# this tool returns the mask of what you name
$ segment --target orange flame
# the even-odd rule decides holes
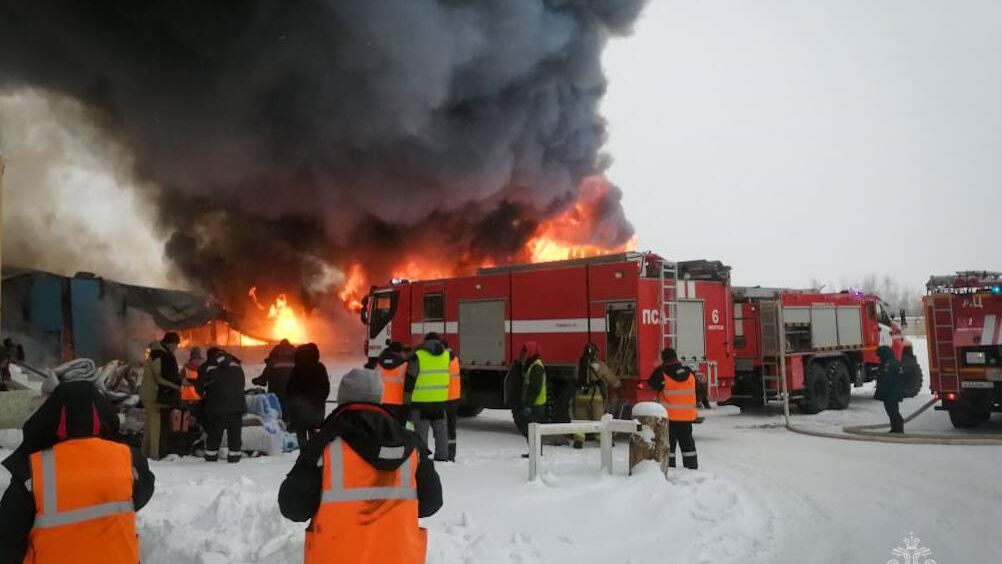
[[[591,177],[582,182],[575,204],[559,215],[540,224],[522,249],[506,258],[514,262],[546,262],[584,258],[628,251],[635,249],[636,239],[632,238],[624,243],[603,245],[601,241],[617,241],[623,239],[622,222],[608,221],[603,217],[610,199],[620,197],[603,177]],[[411,253],[403,258],[392,270],[392,278],[411,280],[435,280],[470,273],[477,267],[489,267],[495,264],[493,258],[477,257],[475,252],[458,257],[444,257],[440,254],[409,249]],[[350,309],[357,312],[362,309],[361,298],[369,288],[369,276],[362,263],[354,263],[348,270],[344,283],[337,293],[340,300]]]
[[[361,299],[362,293],[367,285],[367,278],[361,264],[356,263],[350,268],[345,282],[342,288],[338,292],[339,299],[351,310],[357,312],[362,309]]]
[[[289,304],[286,294],[279,294],[267,310],[267,317],[272,322],[270,339],[277,341],[285,338],[294,343],[303,343],[308,342],[308,335],[303,314],[297,314],[293,307]],[[256,287],[252,287],[248,294],[258,309],[264,311],[265,307],[260,303],[257,297]],[[252,339],[257,344],[265,344]]]

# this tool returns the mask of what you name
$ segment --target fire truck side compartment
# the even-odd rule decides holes
[[[483,301],[464,301],[458,303],[458,340],[461,345],[461,361],[464,367],[477,368],[503,369],[505,365],[505,343],[506,339],[505,300],[485,300]]]

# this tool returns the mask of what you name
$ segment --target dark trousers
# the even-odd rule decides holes
[[[890,422],[890,432],[895,433],[904,433],[904,422],[899,409],[899,403],[896,401],[884,401],[883,403]]]
[[[208,414],[205,423],[207,433],[205,454],[207,458],[217,457],[221,443],[224,430],[227,436],[227,443],[229,451],[229,458],[238,458],[243,455],[241,451],[242,443],[242,414],[238,413]]]
[[[692,422],[679,422],[669,421],[669,464],[672,468],[676,466],[676,447],[680,447],[683,466],[688,469],[694,470],[698,468],[697,454],[695,444],[692,433]]]
[[[541,406],[533,406],[528,409],[528,413],[525,413],[523,408],[516,408],[512,410],[515,423],[520,432],[524,436],[528,437],[528,427],[530,423],[543,423],[547,422],[546,405]]]
[[[297,443],[301,451],[305,447],[309,440],[316,432],[312,430],[298,429],[296,431]]]
[[[708,382],[701,382],[697,381],[696,387],[697,403],[700,407],[707,409],[712,409],[712,406],[709,400],[708,386]]]
[[[457,445],[458,406],[451,406],[446,409],[447,425],[448,449],[448,461],[455,461],[456,457]]]
[[[551,388],[555,391],[554,404],[554,408],[552,420],[553,423],[567,423],[571,422],[571,413],[575,392],[575,384],[561,381],[554,381]]]

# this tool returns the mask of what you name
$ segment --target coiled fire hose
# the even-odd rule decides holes
[[[787,413],[785,426],[788,430],[795,433],[819,437],[847,440],[889,443],[948,445],[989,445],[1002,446],[1002,434],[980,434],[976,436],[963,436],[951,434],[919,433],[890,434],[882,429],[889,429],[889,424],[878,424],[843,426],[843,433],[829,432],[800,427],[791,423]],[[905,423],[910,422],[936,404],[940,399],[933,398],[912,413],[903,419]]]

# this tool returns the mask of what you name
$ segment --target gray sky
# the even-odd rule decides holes
[[[678,258],[717,258],[733,266],[738,284],[805,285],[813,278],[835,281],[861,278],[868,273],[887,274],[916,289],[932,274],[962,269],[1002,269],[1002,5],[1001,1],[837,0],[764,0],[760,1],[652,0],[632,37],[611,43],[604,59],[610,84],[603,110],[610,123],[611,138],[607,148],[615,160],[609,176],[624,189],[626,211],[637,229],[640,247]]]

